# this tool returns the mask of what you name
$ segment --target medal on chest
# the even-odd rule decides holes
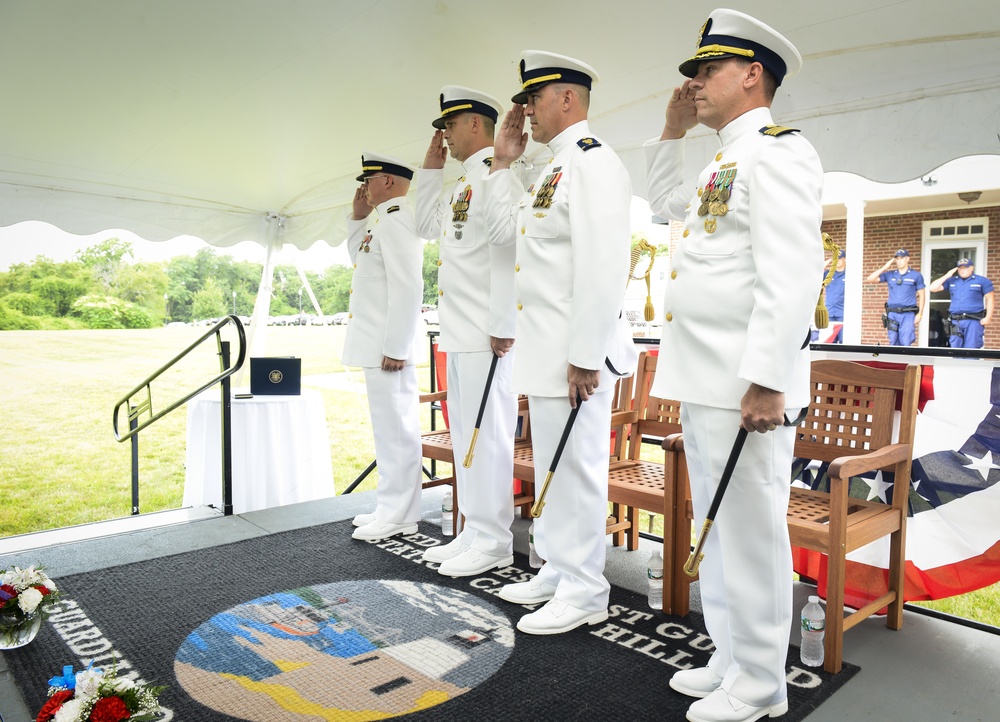
[[[359,250],[366,253],[370,252],[370,247],[369,245],[372,239],[372,235],[370,231],[364,238],[361,243]]]
[[[468,219],[468,212],[472,196],[472,190],[471,185],[467,185],[457,196],[452,203],[452,210],[453,212],[452,223],[465,223]],[[461,239],[461,234],[456,236]]]
[[[731,197],[736,173],[735,162],[723,166],[717,171],[712,174],[707,184],[699,193],[701,200],[698,210],[699,217],[709,215],[713,217],[705,219],[704,227],[707,233],[714,233],[717,228],[717,218],[724,216],[728,213],[728,201]]]
[[[561,170],[561,166],[553,168],[553,172],[547,175],[538,189],[532,207],[537,208],[551,208],[552,200],[562,176]]]

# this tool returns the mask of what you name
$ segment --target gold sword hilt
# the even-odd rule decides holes
[[[540,517],[545,503],[544,499],[545,497],[551,480],[555,472],[549,471],[546,475],[539,495],[532,507],[530,512],[532,517],[536,518]]]
[[[479,429],[477,426],[473,431],[468,451],[463,462],[463,467],[467,469],[471,467],[474,455],[474,451],[479,433]]]
[[[713,524],[713,520],[707,518],[704,523],[693,551],[683,566],[683,570],[687,576],[694,577],[698,575],[699,567],[701,562],[704,558],[703,549],[707,539],[708,534]]]

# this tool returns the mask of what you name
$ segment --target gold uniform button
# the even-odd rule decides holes
[[[518,303],[517,306],[517,308],[519,311],[522,310],[523,307],[521,303]]]
[[[523,235],[524,235],[526,231],[525,227],[523,227],[520,229],[520,233]]]
[[[444,292],[443,290],[439,290],[439,296],[443,296]]]
[[[715,161],[717,162],[722,160],[723,156],[723,154],[724,153],[720,152],[715,156]]]
[[[353,289],[352,287],[349,291],[350,294],[353,294]]]
[[[515,267],[515,272],[519,272],[520,268],[519,264],[516,264]]]
[[[671,272],[671,280],[676,279],[677,275],[677,273],[675,270]]]
[[[689,229],[685,229],[682,235],[682,237],[686,237],[685,238],[689,236],[690,231]]]
[[[348,317],[349,319],[353,318],[353,314],[351,313],[350,312]]]
[[[357,263],[353,264],[353,268],[355,269],[357,268],[357,264],[355,264]]]
[[[437,266],[441,266],[443,263],[443,261],[441,260],[439,260],[436,262]]]
[[[699,197],[702,195],[703,189],[699,187],[697,191],[697,196]]]
[[[671,322],[672,320],[672,315],[671,313],[667,313],[665,316],[665,319],[667,322]]]

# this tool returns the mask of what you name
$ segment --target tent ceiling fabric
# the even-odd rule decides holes
[[[591,128],[620,152],[633,175],[634,191],[645,192],[642,142],[659,134],[668,93],[682,80],[676,66],[694,50],[697,31],[714,6],[636,0],[611,13],[586,10],[576,2],[449,0],[301,0],[159,0],[8,2],[0,13],[0,52],[5,62],[0,87],[8,105],[0,138],[0,225],[42,219],[77,234],[121,227],[157,241],[189,233],[221,247],[245,240],[266,241],[268,223],[280,223],[279,240],[305,248],[321,238],[335,244],[342,240],[362,148],[374,148],[419,164],[429,141],[441,84],[471,84],[506,100],[517,88],[517,59],[522,48],[544,48],[584,59],[600,72],[591,107]],[[805,59],[802,73],[785,81],[773,106],[776,122],[801,128],[817,148],[826,168],[890,182],[912,179],[958,156],[1000,153],[1000,14],[978,0],[842,0],[836,3],[790,3],[773,0],[747,0],[738,7],[783,31],[798,47]],[[715,134],[701,128],[687,150],[692,174],[714,150]],[[547,149],[529,143],[529,157],[545,160]]]

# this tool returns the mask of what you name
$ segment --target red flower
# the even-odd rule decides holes
[[[62,690],[52,695],[43,706],[36,718],[36,722],[50,722],[64,702],[72,698],[75,694],[70,690]]]
[[[48,596],[52,591],[45,586],[40,584],[38,585],[34,585],[34,588],[38,590],[43,596]]]
[[[129,719],[131,715],[125,703],[121,698],[115,696],[102,698],[94,705],[89,718],[90,722],[123,722]]]

